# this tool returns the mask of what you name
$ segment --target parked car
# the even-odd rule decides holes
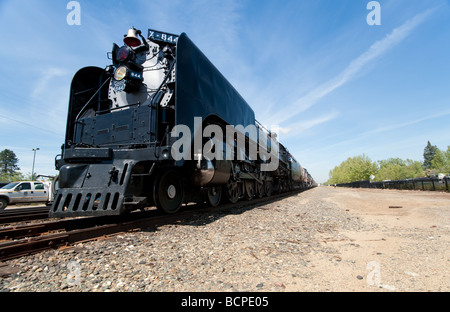
[[[10,183],[0,188],[0,210],[5,209],[8,205],[13,204],[26,203],[43,202],[48,203],[51,199],[51,193],[48,184],[43,182],[29,181],[19,181]]]

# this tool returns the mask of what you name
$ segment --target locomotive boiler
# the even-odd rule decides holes
[[[205,202],[216,207],[223,199],[233,203],[244,197],[249,200],[255,197],[269,196],[274,192],[281,192],[296,188],[306,188],[312,186],[314,182],[307,172],[276,139],[276,134],[266,129],[256,121],[254,111],[236,90],[185,34],[176,35],[149,29],[146,39],[140,31],[132,28],[125,37],[122,47],[114,44],[109,56],[113,63],[105,68],[86,67],[79,70],[73,78],[71,85],[65,139],[62,150],[56,161],[56,167],[59,172],[59,189],[49,213],[53,217],[97,215],[120,215],[133,210],[155,205],[159,209],[167,213],[176,213],[185,202]],[[263,170],[262,166],[276,163],[270,170]],[[229,128],[234,131],[229,135]]]

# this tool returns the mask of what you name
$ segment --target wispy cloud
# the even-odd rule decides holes
[[[413,125],[425,121],[450,115],[450,110],[446,110],[448,111],[443,111],[432,115],[401,123],[398,123],[387,126],[377,128],[369,131],[364,134],[366,135],[370,135],[383,132],[390,131]]]
[[[40,131],[50,135],[59,137],[60,138],[64,138],[64,136],[61,132],[59,133],[54,130],[48,128],[31,122],[16,118],[9,116],[13,116],[13,114],[9,113],[4,113],[0,110],[0,119],[2,123],[5,122],[9,122],[11,127],[19,127],[27,129],[28,128],[33,128]]]
[[[49,82],[53,79],[63,76],[67,74],[66,70],[60,68],[53,67],[49,68],[46,68],[39,80],[37,80],[37,81],[31,93],[31,94],[33,98],[38,97],[43,94],[46,90],[47,92]]]
[[[302,120],[286,127],[280,127],[280,132],[284,138],[287,138],[294,135],[297,136],[303,133],[312,128],[320,125],[330,121],[336,118],[340,114],[337,112],[333,112],[322,116],[308,120]]]
[[[298,114],[308,109],[320,100],[338,88],[344,85],[351,80],[363,70],[368,65],[375,60],[400,43],[411,34],[411,32],[428,18],[436,9],[430,9],[408,20],[403,24],[395,29],[381,40],[377,41],[365,52],[351,62],[339,75],[332,79],[315,88],[292,104],[287,110],[291,113],[285,114],[286,109],[272,117],[279,125]]]
[[[349,139],[344,140],[330,145],[323,146],[320,150],[324,152],[326,151],[335,150],[339,147],[346,146],[351,146],[351,143],[358,142],[362,140],[366,140],[372,138],[372,140],[367,141],[372,143],[374,135],[387,132],[392,132],[399,129],[412,126],[426,121],[443,117],[450,115],[450,110],[446,110],[438,113],[426,116],[410,121],[400,122],[386,126],[379,127],[365,132],[360,133],[356,135]],[[392,144],[397,144],[400,142],[396,141]]]

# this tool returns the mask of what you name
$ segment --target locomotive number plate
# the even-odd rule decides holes
[[[166,33],[150,29],[148,29],[148,39],[151,40],[156,41],[169,43],[174,44],[176,44],[179,36],[177,35]]]

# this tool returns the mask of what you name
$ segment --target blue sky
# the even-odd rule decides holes
[[[374,161],[395,157],[423,161],[423,150],[428,140],[443,150],[450,145],[450,3],[446,0],[381,0],[381,25],[369,26],[366,21],[368,0],[287,0],[283,1],[255,0],[199,0],[79,1],[81,9],[81,25],[68,26],[66,18],[70,11],[66,7],[69,1],[41,1],[1,0],[0,5],[0,37],[2,41],[0,56],[0,150],[7,148],[16,152],[22,173],[31,173],[33,157],[32,148],[38,147],[35,170],[38,174],[55,174],[54,159],[63,144],[70,82],[76,71],[86,66],[106,67],[110,62],[106,56],[114,42],[120,44],[124,35],[132,25],[144,31],[151,28],[173,33],[185,32],[229,80],[253,108],[259,121],[269,127],[277,125],[281,128],[279,139],[319,183],[327,180],[329,171],[346,159],[364,153]]]

